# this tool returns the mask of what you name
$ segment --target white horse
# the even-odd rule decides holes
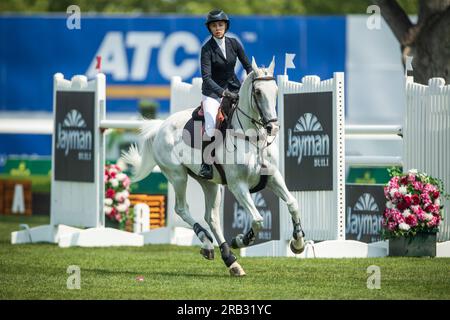
[[[297,201],[288,190],[277,165],[278,148],[268,140],[274,139],[279,128],[276,111],[277,94],[278,88],[273,74],[275,65],[274,58],[268,68],[259,68],[252,57],[252,72],[246,77],[239,91],[239,101],[230,116],[229,122],[234,130],[228,130],[224,143],[217,138],[214,142],[216,162],[222,164],[228,187],[240,204],[252,218],[252,227],[245,235],[241,234],[235,237],[232,242],[232,248],[241,248],[252,244],[263,225],[263,219],[252,200],[250,190],[259,184],[265,178],[266,186],[287,204],[293,223],[293,237],[290,242],[290,249],[297,254],[304,250],[304,234],[300,224],[300,219]],[[214,259],[213,239],[207,230],[194,220],[190,213],[186,200],[186,187],[189,174],[196,179],[201,186],[205,197],[205,219],[219,244],[222,258],[231,275],[239,276],[246,275],[223,236],[220,220],[219,208],[221,201],[221,194],[219,186],[223,181],[217,167],[213,167],[213,179],[206,180],[196,175],[200,170],[201,158],[194,161],[185,156],[201,152],[186,144],[183,139],[185,125],[191,119],[193,108],[173,114],[165,120],[147,120],[140,130],[145,142],[141,151],[134,145],[121,156],[123,160],[134,167],[134,182],[141,180],[150,174],[155,165],[159,166],[162,172],[173,186],[176,196],[175,212],[192,228],[202,243],[201,254],[208,259]]]

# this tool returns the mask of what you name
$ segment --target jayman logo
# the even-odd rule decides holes
[[[352,209],[350,205],[347,208],[347,232],[356,237],[356,240],[360,240],[364,237],[373,239],[371,241],[377,241],[381,230],[382,215],[380,213],[380,209],[373,196],[369,193],[363,193],[358,199]]]
[[[304,157],[314,157],[314,167],[323,167],[328,166],[328,157],[330,154],[330,139],[328,134],[323,133],[323,128],[317,117],[311,113],[306,113],[299,118],[294,128],[288,128],[288,142],[287,157],[297,157],[297,162],[299,165]]]
[[[272,213],[269,208],[263,196],[259,191],[251,195],[254,203],[264,220],[264,228],[260,231],[258,235],[258,239],[267,240],[272,240]],[[232,228],[239,229],[245,234],[251,227],[252,218],[236,201],[234,205],[233,219]]]
[[[66,115],[66,116],[63,123],[63,127],[74,127],[85,128],[86,126],[86,124],[82,116],[77,110],[73,109]]]
[[[359,197],[354,207],[355,212],[356,211],[379,211],[379,208],[374,198],[371,194],[367,193],[365,193]]]
[[[64,151],[65,156],[69,155],[70,150],[83,151],[90,151],[92,148],[92,133],[87,127],[86,123],[81,114],[77,110],[73,109],[68,112],[64,119],[62,123],[58,123],[57,130],[57,137],[56,148]],[[89,160],[91,157],[86,157],[86,153],[80,153],[85,159],[79,159],[82,160]]]

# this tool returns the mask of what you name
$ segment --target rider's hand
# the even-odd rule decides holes
[[[227,97],[233,100],[237,100],[239,96],[238,95],[237,93],[234,93],[230,91],[227,89],[226,88],[223,92],[222,96],[225,97]]]

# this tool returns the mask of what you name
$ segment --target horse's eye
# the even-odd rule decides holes
[[[260,95],[261,94],[261,90],[260,89],[256,89],[255,91],[256,95]]]

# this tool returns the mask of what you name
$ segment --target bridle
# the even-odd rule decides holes
[[[231,120],[235,112],[239,110],[239,113],[236,113],[236,117],[240,126],[242,130],[244,129],[238,114],[240,113],[249,119],[254,126],[258,129],[262,128],[267,131],[267,124],[278,121],[278,118],[268,119],[265,118],[257,98],[257,96],[254,83],[257,81],[275,81],[275,78],[272,76],[264,76],[262,77],[257,77],[252,80],[252,95],[251,93],[252,98],[250,102],[250,106],[252,109],[254,101],[259,115],[259,119],[255,119],[249,115],[240,108],[237,103],[233,109],[232,107],[231,113],[229,118]],[[250,142],[252,139],[244,134],[239,134],[235,132],[234,134],[236,137],[240,137]],[[266,136],[263,149],[271,145],[275,141],[275,136],[271,142],[267,143],[267,134]],[[232,125],[230,120],[229,125]]]
[[[266,119],[263,113],[259,103],[257,97],[256,91],[254,83],[257,81],[275,81],[275,78],[271,76],[267,76],[263,77],[258,77],[253,79],[252,82],[252,98],[250,104],[251,107],[253,107],[253,102],[255,103],[257,111],[258,111],[260,117],[259,119],[255,119],[246,113],[240,108],[236,105],[236,109],[250,120],[255,127],[261,127],[265,129],[268,124],[272,122],[277,122],[279,118],[267,119]],[[237,118],[240,125],[243,130],[243,127],[238,115],[237,113]]]

